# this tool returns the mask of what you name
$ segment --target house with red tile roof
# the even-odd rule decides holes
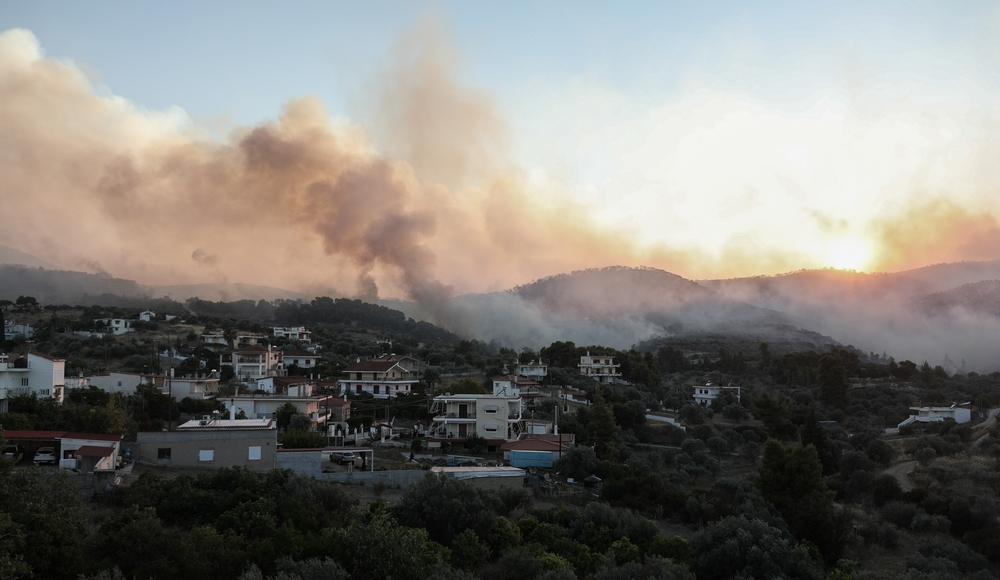
[[[342,377],[338,382],[341,394],[348,394],[371,393],[375,398],[386,399],[401,394],[409,394],[419,380],[419,361],[409,356],[390,354],[371,360],[358,360],[347,367],[342,372]]]

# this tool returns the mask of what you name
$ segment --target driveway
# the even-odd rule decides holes
[[[895,477],[903,491],[910,491],[916,487],[910,480],[907,474],[914,469],[917,464],[917,461],[907,461],[891,466],[881,473],[891,475]]]

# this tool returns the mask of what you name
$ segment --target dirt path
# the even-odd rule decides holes
[[[914,469],[917,464],[917,461],[906,461],[892,466],[883,471],[882,473],[891,475],[896,478],[904,492],[912,490],[916,487],[909,478],[907,474]]]

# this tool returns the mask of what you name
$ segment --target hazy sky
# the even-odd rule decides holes
[[[0,165],[61,149],[42,168],[63,174],[40,185],[22,164],[18,180],[0,186],[7,207],[42,199],[57,211],[75,209],[63,222],[0,234],[0,242],[64,264],[152,281],[218,279],[253,283],[252,261],[235,253],[240,233],[199,235],[222,226],[200,221],[197,229],[158,234],[124,225],[140,215],[181,216],[168,202],[180,187],[162,148],[183,139],[197,150],[200,169],[248,151],[242,140],[253,127],[273,127],[288,139],[329,116],[328,141],[351,168],[374,157],[391,164],[402,193],[385,198],[411,227],[401,244],[422,249],[415,257],[370,242],[395,230],[382,224],[345,238],[330,235],[333,217],[271,243],[280,246],[272,258],[312,243],[279,274],[292,286],[352,288],[303,269],[320,261],[334,272],[349,270],[360,288],[371,283],[413,294],[415,276],[466,291],[492,290],[578,267],[649,264],[691,277],[765,274],[815,267],[893,270],[951,260],[1000,258],[1000,54],[1000,4],[993,2],[802,3],[414,2],[100,2],[70,3],[9,1],[0,10],[0,32],[9,30],[0,49],[0,86],[32,94],[30,105],[0,106]],[[136,214],[112,216],[95,208],[123,154],[134,163]],[[38,75],[37,62],[54,65],[64,77],[58,89]],[[214,185],[219,195],[237,195],[248,183],[246,176]],[[309,96],[314,106],[287,122],[288,103]],[[281,228],[318,213],[312,205],[287,214]],[[152,234],[149,251],[128,254],[120,247],[144,242]],[[263,234],[267,224],[245,216],[247,227]],[[71,120],[94,114],[76,135]],[[92,137],[99,146],[68,146]],[[327,182],[342,172],[322,169]],[[81,219],[110,222],[77,227]],[[360,239],[372,247],[355,253]],[[418,261],[416,272],[400,264]]]

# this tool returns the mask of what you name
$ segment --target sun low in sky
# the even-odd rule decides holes
[[[810,268],[896,270],[945,261],[1000,259],[1000,138],[1000,5],[992,2],[942,3],[585,3],[344,2],[168,4],[10,2],[0,13],[0,197],[5,210],[28,217],[0,227],[0,242],[68,267],[157,283],[213,281],[256,282],[259,263],[273,264],[274,286],[400,296],[495,290],[573,269],[621,264],[657,266],[691,278],[746,276]]]

